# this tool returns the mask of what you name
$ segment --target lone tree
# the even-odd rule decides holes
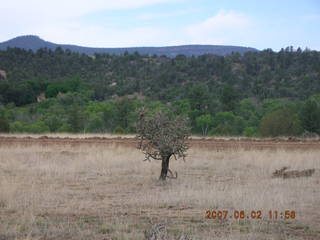
[[[172,155],[175,159],[180,158],[185,159],[188,146],[186,141],[190,134],[190,129],[188,119],[182,116],[172,117],[168,113],[161,111],[152,114],[146,110],[141,110],[139,114],[139,119],[137,123],[137,138],[139,141],[138,149],[141,149],[145,155],[145,161],[153,159],[162,161],[162,168],[159,180],[166,180],[166,177],[177,178],[177,173],[173,175],[169,168],[169,161]]]

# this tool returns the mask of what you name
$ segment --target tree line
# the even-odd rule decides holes
[[[320,52],[289,48],[277,52],[268,49],[260,52],[248,52],[243,55],[235,54],[228,56],[203,55],[198,57],[187,57],[180,55],[174,58],[125,53],[121,56],[102,54],[96,54],[92,56],[65,51],[58,48],[54,51],[47,49],[41,49],[35,52],[15,48],[0,52],[0,69],[6,71],[7,77],[0,77],[0,131],[41,133],[50,132],[85,132],[134,133],[137,113],[142,106],[153,111],[161,110],[169,112],[173,115],[186,115],[190,120],[192,134],[211,135],[255,136],[301,135],[308,133],[320,134]],[[45,93],[46,99],[36,102],[40,93]]]

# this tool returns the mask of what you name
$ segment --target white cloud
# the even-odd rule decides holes
[[[81,16],[90,13],[100,11],[109,10],[126,9],[137,8],[141,7],[156,4],[158,3],[173,2],[178,0],[116,0],[118,1],[110,0],[66,0],[46,0],[48,1],[40,0],[11,0],[1,3],[2,12],[7,13],[18,15],[19,14],[32,16],[32,14],[35,14],[43,16],[59,18],[67,18]]]
[[[247,16],[244,14],[231,11],[228,12],[221,10],[216,15],[201,22],[186,27],[185,32],[188,37],[193,41],[198,43],[207,44],[230,44],[237,43],[239,46],[239,40],[243,38],[247,40],[248,36],[247,35],[250,31],[253,26],[252,21],[249,16]]]
[[[105,29],[99,25],[89,25],[84,23],[83,17],[86,15],[108,10],[131,9],[162,3],[175,2],[181,0],[89,0],[51,0],[47,1],[41,0],[11,0],[1,3],[1,16],[0,20],[1,32],[0,41],[4,41],[16,36],[26,34],[35,34],[49,41],[59,40],[65,43],[82,43],[86,45],[92,45],[97,46],[98,43],[103,43],[105,39],[109,42],[108,39],[115,39],[114,45],[116,45],[121,36],[127,38],[123,41],[132,42],[131,39],[137,38],[137,35],[133,36],[127,35],[130,33],[145,33],[145,38],[149,40],[149,35],[146,31],[138,28],[128,30],[126,35],[124,29]],[[153,33],[158,30],[148,29]],[[86,39],[93,39],[89,42],[85,42]],[[80,37],[75,41],[75,36]],[[119,38],[113,36],[119,34]],[[101,46],[107,46],[105,44]]]
[[[188,9],[189,10],[182,10],[170,12],[158,13],[151,13],[141,14],[137,16],[137,19],[142,20],[147,20],[163,18],[171,17],[175,17],[191,13],[193,11]]]
[[[112,47],[147,46],[161,46],[163,42],[167,41],[170,37],[170,33],[166,29],[146,27],[140,27],[121,29],[122,28],[105,27],[97,25],[81,24],[77,22],[63,23],[65,22],[57,23],[57,22],[51,25],[45,25],[34,27],[30,32],[37,32],[41,33],[41,37],[56,43],[65,43],[74,44],[82,46],[95,47]]]
[[[95,47],[118,47],[141,46],[157,46],[191,44],[222,44],[247,45],[248,34],[243,42],[239,41],[239,37],[247,34],[251,24],[251,20],[243,14],[237,13],[233,11],[228,12],[220,11],[214,16],[202,22],[187,26],[181,29],[174,29],[169,26],[159,27],[146,26],[130,27],[130,23],[125,27],[117,27],[111,23],[88,23],[83,16],[105,10],[136,8],[159,3],[181,1],[183,0],[120,0],[116,1],[106,0],[67,0],[46,1],[40,0],[31,0],[27,1],[11,0],[2,4],[2,12],[0,20],[1,32],[0,41],[4,41],[17,36],[25,34],[35,34],[46,40],[58,43],[73,44]],[[195,9],[187,9],[163,13],[140,15],[136,17],[145,20],[156,18],[160,18],[181,15],[192,12]]]

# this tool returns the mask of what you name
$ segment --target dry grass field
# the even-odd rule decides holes
[[[296,142],[296,148],[283,148],[281,143],[272,148],[243,148],[236,142],[227,141],[232,147],[218,149],[201,143],[191,144],[186,161],[171,161],[171,169],[178,172],[178,179],[170,179],[165,183],[159,183],[160,161],[144,162],[144,155],[131,144],[112,143],[103,144],[103,140],[87,142],[75,142],[67,140],[45,141],[48,139],[26,139],[22,141],[3,138],[0,142],[0,240],[29,239],[57,239],[141,240],[145,239],[145,231],[149,231],[154,224],[164,223],[167,239],[182,239],[182,235],[194,240],[225,239],[272,239],[277,240],[320,239],[320,143],[315,143],[312,148],[303,148],[303,143]],[[317,169],[312,176],[286,179],[280,178],[272,178],[272,172],[287,165],[291,170]],[[228,218],[205,219],[207,210],[228,211]],[[296,212],[295,219],[284,219],[279,216],[287,210]],[[242,219],[231,218],[235,211],[245,211],[246,216]],[[261,219],[251,219],[250,212],[261,210]],[[270,219],[268,211],[278,211],[278,219]]]

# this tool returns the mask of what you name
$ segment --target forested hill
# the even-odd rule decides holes
[[[156,47],[141,47],[119,48],[97,48],[85,47],[73,45],[57,44],[42,40],[39,36],[28,35],[26,36],[22,36],[0,43],[0,50],[6,50],[8,47],[15,48],[13,47],[36,51],[41,48],[47,48],[53,50],[60,46],[64,50],[68,49],[74,52],[83,53],[88,55],[92,55],[95,53],[103,53],[120,55],[126,52],[131,53],[137,52],[144,55],[165,55],[170,57],[174,57],[180,54],[188,56],[197,56],[205,54],[212,54],[224,56],[233,53],[238,53],[243,54],[249,51],[259,51],[256,49],[247,47],[233,46],[211,45],[186,45],[178,46]]]
[[[271,98],[305,99],[311,95],[320,92],[320,53],[316,51],[300,50],[294,51],[290,47],[277,53],[267,49],[260,52],[248,52],[243,55],[235,54],[228,56],[205,55],[189,58],[182,55],[172,58],[161,56],[151,56],[141,55],[137,53],[120,55],[96,54],[92,56],[65,51],[58,47],[54,52],[49,49],[41,49],[35,52],[16,48],[0,51],[0,69],[6,72],[7,78],[0,79],[0,101],[6,103],[11,102],[21,105],[36,101],[36,96],[41,92],[47,92],[47,96],[54,96],[54,92],[64,92],[68,91],[63,84],[70,79],[76,77],[93,93],[92,98],[98,100],[108,99],[115,96],[123,96],[131,94],[137,94],[149,97],[154,100],[169,101],[186,98],[190,95],[193,90],[198,87],[203,88],[200,93],[208,99],[217,99],[224,85],[230,85],[241,98],[253,98],[260,100]]]
[[[320,134],[320,52],[300,49],[295,50],[289,47],[278,52],[268,50],[221,56],[207,54],[196,57],[188,57],[181,55],[174,57],[123,53],[123,55],[95,54],[91,56],[61,49],[40,49],[36,51],[12,48],[0,52],[0,132],[30,132],[34,133],[55,132],[114,132],[123,133],[134,132],[138,109],[144,106],[153,110],[170,110],[177,114],[183,114],[189,116],[193,133],[207,135],[234,135],[257,136],[300,135],[306,132]]]

